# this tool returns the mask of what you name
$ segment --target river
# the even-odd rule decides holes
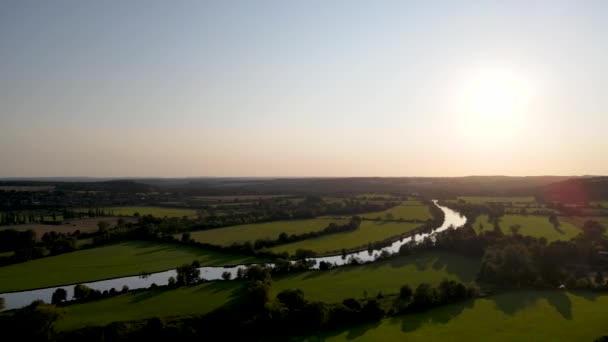
[[[433,202],[445,213],[445,219],[441,226],[428,233],[416,234],[395,242],[389,246],[369,254],[368,250],[348,254],[344,257],[340,255],[313,258],[316,262],[314,269],[318,269],[320,261],[325,261],[340,266],[348,263],[352,257],[364,262],[374,261],[383,250],[393,253],[397,253],[402,245],[412,242],[419,242],[427,237],[431,237],[451,227],[460,228],[466,223],[466,218],[457,212],[446,207],[439,206],[435,199]],[[159,285],[168,285],[168,278],[177,276],[175,269],[151,274],[145,277],[137,276],[122,277],[113,279],[83,283],[93,289],[102,291],[109,290],[113,288],[119,291],[126,285],[130,290],[147,288],[154,284]],[[62,286],[0,294],[5,300],[5,310],[20,308],[30,304],[33,300],[41,300],[50,303],[53,292],[59,288],[64,288],[67,292],[69,300],[73,297],[74,284]],[[236,278],[238,269],[246,267],[247,265],[228,266],[200,267],[200,277],[209,280],[222,280],[221,275],[225,272],[231,273],[233,279]]]

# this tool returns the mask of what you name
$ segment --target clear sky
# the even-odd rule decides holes
[[[496,174],[515,175],[545,175],[608,174],[608,1],[220,1],[45,1],[1,0],[0,5],[0,177],[22,176],[447,176]]]

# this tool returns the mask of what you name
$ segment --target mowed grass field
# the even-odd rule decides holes
[[[164,244],[134,241],[125,243],[77,251],[16,264],[0,267],[0,293],[77,283],[138,274],[142,272],[153,272],[167,270],[197,260],[203,265],[224,265],[242,263],[250,263],[258,261],[251,257],[230,255],[172,244]]]
[[[457,255],[445,253],[426,253],[421,255],[401,257],[368,265],[348,267],[326,271],[312,271],[274,278],[272,288],[275,295],[285,289],[302,289],[309,300],[319,300],[332,303],[341,301],[346,298],[362,298],[365,290],[371,298],[376,296],[380,290],[385,294],[396,294],[404,283],[414,287],[423,282],[437,284],[444,279],[453,279],[465,282],[472,282],[480,265],[477,261]],[[66,314],[58,324],[58,329],[72,329],[90,325],[103,325],[111,322],[140,319],[157,316],[163,317],[170,316],[203,314],[218,308],[236,297],[243,285],[243,281],[235,280],[227,282],[222,281],[169,290],[152,290],[130,293],[111,298],[66,307]]]
[[[608,304],[608,295],[600,295],[585,292],[575,293],[552,291],[528,291],[502,294],[469,302],[436,308],[422,313],[385,319],[379,323],[364,325],[336,332],[317,338],[310,338],[309,341],[354,341],[358,342],[375,341],[461,341],[465,342],[479,341],[592,341],[608,333],[608,312],[604,309]]]
[[[545,237],[549,242],[557,240],[570,240],[583,231],[580,228],[569,222],[564,217],[559,217],[560,226],[558,232],[549,221],[547,216],[539,216],[505,215],[500,220],[499,224],[503,233],[508,235],[512,234],[510,227],[514,225],[520,225],[519,235],[530,236],[538,238]],[[480,215],[476,220],[473,226],[478,233],[482,231],[480,224],[482,224],[485,231],[494,230],[493,226],[488,220],[487,215]]]
[[[278,238],[280,234],[284,232],[289,235],[306,233],[315,231],[319,231],[327,227],[330,223],[343,224],[347,223],[349,219],[335,218],[315,218],[317,219],[286,221],[281,221],[233,226],[222,228],[192,232],[191,236],[194,240],[205,243],[209,243],[219,245],[229,245],[235,242],[239,242],[254,241],[258,239],[269,239],[274,240]]]
[[[416,200],[409,200],[401,203],[397,206],[380,212],[375,212],[358,215],[365,218],[374,219],[379,217],[383,220],[392,215],[392,219],[397,220],[401,219],[408,220],[416,220],[425,221],[428,219],[432,218],[428,207],[421,202]]]
[[[293,255],[297,249],[306,249],[314,251],[321,254],[331,252],[341,251],[341,249],[351,249],[364,246],[371,243],[409,232],[420,226],[420,223],[404,223],[376,221],[363,221],[357,230],[350,232],[327,235],[316,238],[277,246],[270,249],[274,252],[287,252]]]
[[[107,212],[112,212],[116,216],[135,216],[135,213],[137,213],[141,216],[147,215],[151,215],[157,217],[184,217],[195,218],[198,216],[197,211],[193,209],[181,208],[156,207],[152,206],[134,206],[130,207],[124,206],[126,207],[111,207],[103,208],[103,210]],[[87,212],[90,209],[86,208],[80,208],[79,211]]]
[[[36,234],[37,238],[40,239],[45,233],[53,231],[63,233],[72,233],[78,230],[83,233],[88,232],[94,232],[98,230],[98,224],[100,221],[104,221],[108,223],[110,227],[114,227],[120,218],[116,217],[96,217],[98,218],[78,219],[66,221],[58,225],[36,224],[28,224],[5,226],[0,227],[0,230],[5,229],[13,229],[21,231],[33,230]],[[130,222],[134,221],[136,219],[125,218],[125,221]]]

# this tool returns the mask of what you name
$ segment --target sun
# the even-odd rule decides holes
[[[495,138],[499,137],[510,138],[515,136],[525,123],[530,107],[531,90],[529,82],[522,74],[506,69],[495,68],[491,69],[486,68],[469,73],[459,88],[457,110],[459,119],[464,125],[467,132],[475,132],[487,138]]]

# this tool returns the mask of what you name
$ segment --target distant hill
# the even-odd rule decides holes
[[[583,203],[591,201],[605,200],[608,199],[608,177],[596,177],[569,179],[564,181],[553,183],[546,186],[542,189],[541,196],[547,201],[557,201],[567,203]]]

